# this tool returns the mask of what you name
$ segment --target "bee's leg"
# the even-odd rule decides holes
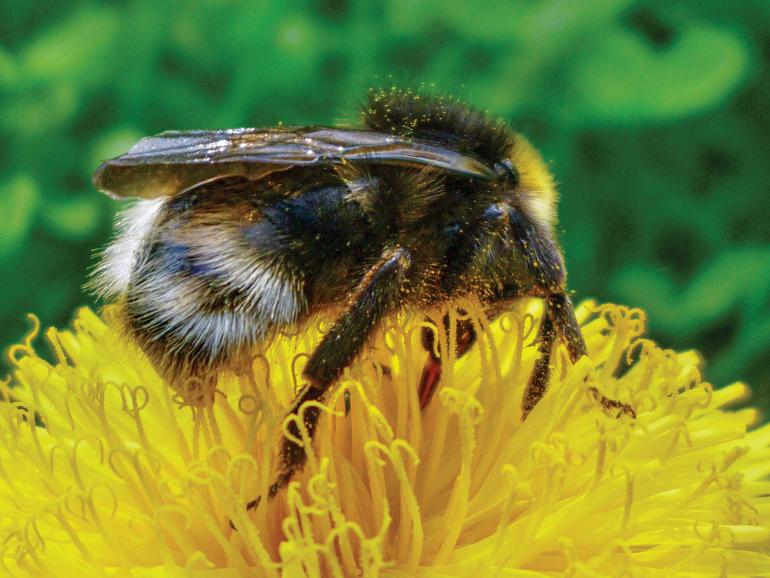
[[[554,294],[549,297],[549,311],[561,340],[566,344],[571,359],[574,364],[579,358],[587,353],[585,342],[574,312],[574,307],[568,295],[564,294]],[[624,402],[606,397],[593,386],[590,390],[593,396],[607,413],[615,412],[617,416],[626,415],[636,419],[636,411],[632,406]]]
[[[574,364],[578,359],[587,353],[585,342],[574,312],[574,308],[568,295],[560,293],[550,295],[545,302],[545,309],[539,333],[539,346],[540,356],[536,362],[525,392],[522,407],[524,419],[540,400],[544,394],[548,383],[550,360],[556,333],[566,346],[571,360]],[[600,393],[596,388],[592,388],[591,393],[606,412],[615,411],[618,416],[625,414],[635,418],[636,413],[633,407],[623,402],[609,398]]]
[[[530,412],[544,395],[547,386],[550,370],[550,361],[556,334],[550,306],[550,299],[547,299],[544,305],[544,310],[538,336],[539,343],[538,348],[540,355],[536,361],[522,400],[522,419],[526,419]]]
[[[323,338],[312,354],[304,370],[304,375],[310,382],[293,404],[288,415],[299,415],[301,406],[309,401],[321,401],[342,372],[359,353],[379,321],[400,304],[411,260],[407,249],[396,248],[386,251],[378,262],[367,273],[351,299],[347,309]],[[294,474],[302,469],[307,457],[305,448],[286,436],[282,441],[280,452],[280,472],[268,492],[268,499],[272,498],[289,483]],[[308,435],[312,439],[316,429],[320,412],[318,407],[312,405],[304,408],[302,415]],[[302,439],[300,428],[295,420],[288,424],[288,430],[292,437]],[[259,498],[247,504],[250,509],[259,503]]]
[[[581,357],[587,354],[587,350],[584,338],[578,322],[575,315],[574,307],[570,298],[566,293],[556,293],[551,295],[546,298],[544,315],[550,318],[557,332],[560,339],[566,346],[572,363],[575,363]]]
[[[428,404],[436,390],[442,374],[442,367],[440,358],[436,353],[436,335],[434,331],[424,326],[421,332],[422,345],[429,354],[422,371],[418,392],[420,403],[420,408],[424,409]]]
[[[442,373],[442,365],[441,360],[437,353],[437,349],[435,341],[436,332],[425,326],[422,330],[421,336],[422,344],[429,355],[423,368],[418,391],[421,409],[425,408],[430,402],[439,384]],[[468,319],[459,319],[456,325],[456,335],[455,344],[456,354],[458,358],[465,354],[475,342],[477,337],[473,322]],[[445,328],[449,328],[449,319],[446,315],[443,321]]]
[[[627,415],[630,417],[635,419],[637,416],[636,411],[633,406],[627,403],[604,396],[596,387],[591,387],[589,390],[594,399],[600,404],[605,412],[610,413],[614,413],[618,418],[622,415]]]

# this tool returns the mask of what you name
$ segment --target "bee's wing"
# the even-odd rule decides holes
[[[430,143],[414,141],[374,132],[316,127],[297,127],[269,129],[230,129],[210,131],[171,131],[142,139],[127,153],[102,164],[94,175],[94,186],[111,196],[152,198],[177,194],[199,183],[218,177],[234,175],[256,180],[270,173],[296,166],[353,163],[393,164],[410,166],[429,165],[457,174],[471,177],[492,178],[494,174],[489,167],[470,157]]]

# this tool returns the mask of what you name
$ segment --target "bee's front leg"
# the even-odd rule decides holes
[[[540,355],[537,359],[525,391],[522,403],[523,420],[525,419],[545,393],[549,377],[551,356],[557,332],[560,340],[566,345],[572,364],[587,353],[586,344],[574,312],[573,305],[567,293],[554,293],[545,299],[543,318],[538,335]],[[591,388],[591,393],[605,411],[613,411],[619,415],[628,415],[635,418],[636,413],[633,407],[626,403],[606,397],[595,388]]]
[[[437,332],[424,326],[421,336],[422,345],[429,355],[422,370],[418,392],[421,410],[425,408],[430,402],[439,384],[442,374],[441,347],[437,347],[436,340]],[[476,342],[477,336],[473,321],[469,319],[457,319],[455,333],[455,350],[457,359],[463,356],[472,346]],[[443,318],[444,329],[449,331],[450,324],[448,315]]]
[[[359,353],[377,324],[401,303],[411,263],[411,259],[407,248],[397,247],[385,251],[379,261],[368,271],[351,297],[347,308],[313,352],[304,370],[304,375],[309,383],[293,404],[288,415],[299,415],[302,405],[309,401],[321,401],[342,372]],[[279,473],[268,492],[268,499],[272,498],[289,483],[294,474],[303,468],[307,457],[305,448],[286,436],[282,441],[280,452]],[[307,432],[311,440],[316,429],[320,412],[318,407],[310,405],[301,412]],[[289,433],[296,439],[303,439],[297,421],[291,421],[288,426]],[[250,509],[259,503],[259,498],[247,504]]]

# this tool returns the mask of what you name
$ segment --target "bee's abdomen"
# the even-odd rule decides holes
[[[243,218],[225,218],[220,214],[217,219],[175,218],[169,218],[159,226],[144,255],[134,268],[126,297],[127,321],[131,332],[159,369],[173,381],[226,368],[253,350],[271,331],[295,322],[306,311],[302,275],[291,263],[287,255],[278,250],[280,240],[271,224],[260,219],[253,223]]]

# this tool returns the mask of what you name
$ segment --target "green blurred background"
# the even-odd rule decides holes
[[[24,335],[27,311],[36,312],[45,324],[67,324],[76,306],[92,302],[81,289],[95,250],[108,239],[117,203],[95,192],[89,177],[100,161],[126,151],[139,137],[164,130],[353,121],[367,85],[429,83],[506,119],[535,142],[551,162],[561,187],[561,232],[576,298],[594,297],[643,307],[649,314],[651,334],[667,347],[700,349],[708,359],[707,375],[717,386],[739,378],[751,382],[763,407],[770,410],[770,198],[770,1],[541,0],[455,1],[448,0],[164,1],[156,0],[98,1],[2,0],[0,14],[0,345],[7,345]]]

